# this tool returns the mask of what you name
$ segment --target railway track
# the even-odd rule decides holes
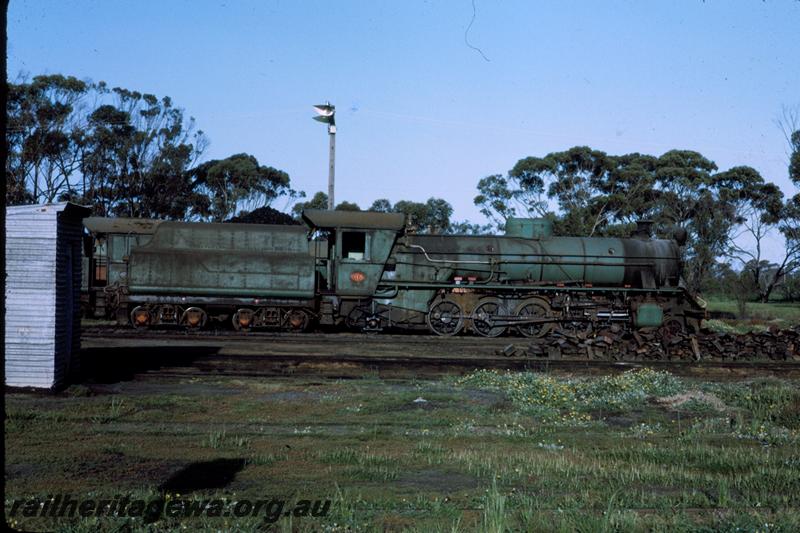
[[[332,378],[349,378],[372,375],[388,378],[402,378],[464,373],[480,368],[487,368],[522,371],[541,371],[592,374],[605,374],[643,368],[667,370],[676,375],[691,376],[715,376],[719,378],[740,378],[759,375],[770,375],[786,377],[800,377],[800,363],[727,363],[713,362],[690,365],[676,362],[620,362],[567,360],[551,361],[494,359],[476,360],[449,358],[422,359],[418,358],[391,358],[369,359],[342,356],[326,357],[272,357],[256,360],[251,357],[244,360],[227,356],[223,358],[206,358],[196,361],[189,367],[173,367],[146,372],[150,377],[189,377],[198,375],[228,377],[263,377],[286,376],[298,374],[322,376]]]
[[[142,331],[120,328],[88,328],[83,333],[83,346],[87,364],[101,372],[121,372],[131,376],[168,377],[187,377],[196,375],[257,377],[306,374],[343,378],[370,375],[385,377],[407,377],[463,373],[479,368],[591,373],[607,373],[647,367],[689,376],[694,375],[740,378],[752,375],[773,375],[800,378],[800,358],[774,360],[754,358],[737,360],[649,358],[647,354],[590,352],[594,357],[555,356],[540,349],[542,345],[553,345],[554,339],[542,339],[537,342],[523,337],[489,338],[463,337],[446,338],[424,335],[392,334],[368,335],[357,333],[294,333],[262,332],[242,333],[203,331],[194,332],[158,331]]]

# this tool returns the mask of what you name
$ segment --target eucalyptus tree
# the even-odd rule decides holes
[[[239,209],[253,210],[270,205],[277,198],[284,195],[295,197],[296,193],[290,186],[290,178],[287,173],[269,166],[261,165],[253,155],[241,153],[219,160],[213,160],[200,164],[191,171],[195,194],[201,194],[204,198],[193,205],[193,213],[201,218],[220,222],[236,214]]]
[[[56,74],[36,76],[30,81],[23,80],[7,84],[6,175],[6,199],[8,203],[46,203],[55,201],[61,195],[74,194],[79,184],[77,171],[80,165],[85,134],[85,116],[84,112],[87,96],[97,87],[89,82],[80,80],[74,77]]]
[[[325,192],[319,191],[315,193],[311,199],[301,202],[297,202],[292,208],[292,212],[298,220],[304,209],[327,209],[328,205],[328,196]],[[297,195],[302,198],[305,197],[305,193],[302,192]]]
[[[514,216],[535,216],[551,218],[557,234],[591,236],[629,236],[638,220],[654,221],[656,235],[670,237],[677,225],[686,229],[689,239],[682,251],[687,264],[685,271],[690,288],[697,290],[702,287],[716,261],[730,246],[733,232],[749,208],[775,213],[780,200],[776,195],[777,188],[768,183],[751,167],[736,167],[718,174],[716,164],[698,152],[687,150],[671,150],[658,157],[637,153],[616,156],[581,145],[565,151],[550,153],[542,157],[527,157],[519,160],[506,176],[494,175],[479,180],[475,203],[500,230],[508,218]]]

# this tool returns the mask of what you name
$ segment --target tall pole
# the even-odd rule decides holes
[[[312,119],[328,124],[329,138],[329,165],[328,188],[328,210],[333,210],[335,205],[334,190],[335,162],[335,136],[336,132],[335,117],[335,106],[331,105],[330,102],[313,106],[318,115]]]
[[[329,165],[328,188],[328,209],[333,211],[335,203],[334,198],[335,162],[335,145],[336,125],[329,125],[328,129],[329,133]]]

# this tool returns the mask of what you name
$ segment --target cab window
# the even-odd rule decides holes
[[[108,240],[109,242],[109,259],[112,261],[122,261],[124,256],[128,254],[128,238],[124,235],[110,235]]]
[[[346,231],[342,233],[342,253],[341,257],[344,259],[359,260],[363,260],[368,259],[367,248],[367,240],[365,232],[350,232]]]

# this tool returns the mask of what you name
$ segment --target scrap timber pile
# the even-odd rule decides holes
[[[613,326],[591,334],[581,333],[571,334],[559,331],[533,342],[522,345],[510,345],[498,351],[498,355],[556,359],[627,360],[708,361],[763,360],[783,361],[800,360],[800,327],[782,330],[773,327],[768,331],[739,334],[722,334],[706,331],[697,334],[677,333],[664,329],[643,329],[636,331],[625,331],[620,327]]]

